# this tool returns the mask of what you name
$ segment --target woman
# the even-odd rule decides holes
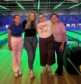
[[[24,25],[20,24],[21,19],[20,21],[20,16],[19,15],[15,15],[14,17],[13,24],[12,23],[8,30],[8,46],[9,48],[12,52],[12,59],[13,69],[15,77],[17,77],[22,74],[21,71],[21,67],[20,69],[21,63],[21,57],[23,44],[22,37],[23,26]]]
[[[54,45],[57,55],[58,67],[56,73],[59,75],[57,76],[62,76],[63,68],[63,55],[66,44],[66,32],[64,24],[58,20],[58,16],[57,15],[53,13],[52,15],[51,13],[51,20],[53,24],[52,28],[54,39],[55,40]]]
[[[25,21],[24,20],[23,25],[25,33],[24,42],[25,48],[27,52],[28,56],[28,63],[30,71],[30,78],[33,78],[34,76],[33,69],[33,65],[35,57],[35,53],[37,45],[37,41],[36,30],[36,17],[34,12],[30,12],[32,13],[29,13],[27,22]]]
[[[41,66],[45,67],[44,68],[43,71],[44,73],[47,67],[48,72],[51,72],[51,65],[55,64],[54,63],[54,59],[55,61],[54,57],[55,59],[53,45],[54,41],[54,37],[53,39],[51,24],[52,26],[51,21],[45,21],[44,15],[41,13],[39,15],[39,20],[40,22],[37,26],[37,28],[39,36],[39,41],[40,55],[40,60]],[[46,65],[47,65],[47,66],[46,67]]]

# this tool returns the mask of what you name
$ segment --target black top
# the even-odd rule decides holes
[[[36,35],[36,30],[35,26],[34,21],[31,21],[31,23],[30,28],[26,29],[25,30],[25,26],[27,22],[27,20],[24,20],[23,22],[23,26],[25,34],[25,37],[32,37]]]

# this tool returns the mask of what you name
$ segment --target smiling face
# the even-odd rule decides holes
[[[39,20],[40,22],[44,22],[45,20],[43,15],[41,15],[43,14],[39,15]]]
[[[29,16],[30,20],[33,21],[37,18],[36,17],[34,13],[30,13]]]
[[[16,15],[14,18],[14,23],[16,24],[20,24],[21,19],[20,16]]]
[[[51,21],[54,23],[58,22],[58,18],[57,15],[52,15],[51,17]]]

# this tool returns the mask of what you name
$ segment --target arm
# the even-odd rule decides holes
[[[62,35],[62,42],[60,48],[61,51],[65,50],[64,49],[64,44],[66,41],[66,32],[64,24],[61,25]]]
[[[35,26],[36,30],[36,34],[38,34],[37,27],[37,23]]]
[[[62,44],[63,46],[66,41],[66,33],[63,33],[62,36]]]
[[[22,22],[23,27],[23,31],[24,33],[26,22],[27,24],[27,20],[25,20]]]
[[[8,44],[9,50],[12,50],[11,45],[11,31],[12,30],[8,29]]]
[[[39,25],[37,23],[37,28],[36,31],[37,29],[37,34],[39,34]]]

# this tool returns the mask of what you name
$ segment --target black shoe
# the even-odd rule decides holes
[[[62,77],[62,73],[58,73],[59,78],[61,75]]]
[[[58,71],[56,69],[55,73],[58,74]]]
[[[60,77],[64,74],[61,73],[55,72],[55,75]]]

